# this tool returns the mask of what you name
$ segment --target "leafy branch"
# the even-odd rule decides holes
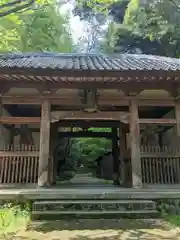
[[[35,0],[16,0],[14,1],[13,1],[0,5],[0,17],[4,17],[10,14],[15,13],[22,10],[26,9],[35,3]],[[10,8],[10,9],[7,8],[11,7]]]

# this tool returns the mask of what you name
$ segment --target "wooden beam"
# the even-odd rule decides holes
[[[18,95],[9,96],[7,95],[2,97],[3,103],[4,104],[11,104],[13,105],[18,104],[25,105],[23,104],[32,105],[38,105],[42,104],[43,100],[39,95],[37,96],[16,96]]]
[[[0,151],[0,157],[14,157],[14,161],[16,161],[15,157],[39,157],[39,151]]]
[[[12,117],[10,116],[6,117],[2,116],[4,117],[0,117],[0,123],[5,124],[33,124],[40,123],[41,119],[40,117]]]
[[[38,186],[43,187],[43,186],[47,186],[49,183],[49,162],[50,144],[50,116],[51,108],[50,104],[48,100],[44,100],[44,102],[42,105],[41,114],[41,118],[40,137],[40,144],[39,163],[39,167],[38,182]]]
[[[98,106],[108,105],[111,106],[112,104],[116,106],[128,106],[130,100],[137,99],[138,101],[138,106],[157,106],[161,107],[168,106],[175,106],[175,98],[173,97],[164,97],[160,98],[143,96],[138,96],[140,95],[134,96],[112,96],[106,95],[108,96],[103,96],[99,95],[97,100]],[[44,97],[39,94],[40,95],[27,96],[7,95],[3,95],[2,98],[3,104],[18,104],[37,105],[41,105],[43,101]],[[77,95],[78,96],[74,98],[71,96],[67,96],[53,95],[49,94],[51,95],[46,96],[49,100],[52,105],[67,106],[79,106],[82,108],[86,106],[86,105],[81,102],[81,98]]]
[[[83,120],[87,121],[92,120],[101,120],[118,121],[122,121],[123,123],[127,123],[129,114],[128,112],[110,112],[106,111],[100,112],[94,112],[90,113],[81,111],[53,111],[55,112],[51,112],[51,122],[54,122],[64,120]]]
[[[135,188],[141,188],[142,186],[141,164],[140,149],[140,131],[138,117],[138,110],[137,101],[135,100],[131,100],[130,103],[130,131],[131,143],[130,141],[131,147],[131,155],[132,173],[132,186]]]
[[[59,132],[58,134],[58,138],[68,138],[66,137],[73,138],[83,138],[81,137],[85,138],[87,137],[98,138],[107,138],[111,139],[112,137],[112,133],[110,132],[99,132],[83,131],[79,131],[77,132]]]
[[[149,97],[138,97],[138,106],[147,106],[162,107],[169,107],[173,106],[171,107],[175,106],[175,99],[171,97],[168,97],[163,99],[159,98],[160,99],[155,98],[157,99],[152,99],[151,97],[147,98]]]
[[[177,121],[175,120],[177,119],[170,119],[166,118],[168,119],[163,118],[157,119],[150,119],[146,118],[148,119],[139,119],[139,123],[142,124],[149,124],[164,125],[175,125]]]

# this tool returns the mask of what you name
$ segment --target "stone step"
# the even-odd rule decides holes
[[[67,199],[69,200],[64,200],[34,201],[32,208],[32,217],[41,218],[45,215],[48,219],[48,216],[55,216],[57,220],[64,216],[83,216],[81,217],[88,216],[111,216],[112,218],[112,215],[121,217],[125,216],[129,216],[134,218],[137,214],[139,218],[141,216],[143,217],[148,215],[150,217],[154,217],[159,213],[156,209],[156,203],[150,200],[117,200],[95,199],[89,200]]]
[[[129,211],[128,210],[122,211],[124,210],[118,211],[120,210],[114,211],[97,211],[91,210],[93,211],[70,211],[72,212],[66,211],[48,211],[44,210],[46,211],[33,211],[33,214],[36,215],[60,215],[58,216],[65,215],[83,215],[89,215],[108,214],[154,214],[159,213],[155,210],[135,210]]]
[[[89,200],[77,200],[72,199],[68,200],[58,200],[40,201],[35,201],[33,205],[35,206],[40,205],[45,205],[68,204],[117,204],[128,205],[132,204],[143,205],[152,205],[153,207],[157,207],[156,206],[155,202],[154,202],[150,200],[117,200],[102,200],[104,199],[98,200],[93,200],[95,199]]]

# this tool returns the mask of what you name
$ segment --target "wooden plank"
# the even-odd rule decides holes
[[[139,123],[142,124],[151,124],[166,125],[175,125],[177,121],[175,120],[177,119],[167,119],[163,118],[157,119],[150,119],[146,118],[148,119],[139,119]]]
[[[39,163],[38,184],[39,187],[45,186],[49,184],[48,179],[49,181],[49,162],[50,144],[50,114],[51,108],[50,104],[48,100],[45,100],[43,104],[42,105],[41,114],[41,118],[40,137],[40,144]]]
[[[107,111],[95,112],[90,113],[81,111],[52,111],[51,114],[51,122],[54,122],[62,120],[88,120],[112,120],[119,121],[119,120],[124,123],[127,123],[128,121],[129,112],[117,112],[113,111],[111,112]]]
[[[60,137],[63,138],[69,137],[73,138],[90,137],[101,138],[101,137],[105,138],[109,138],[111,139],[113,135],[112,134],[111,132],[99,132],[83,131],[79,131],[77,132],[59,132],[58,135],[60,139]]]
[[[131,155],[132,173],[132,186],[136,188],[141,188],[142,186],[141,164],[140,153],[140,133],[138,117],[138,109],[137,102],[136,100],[132,100],[131,102],[130,100],[130,129],[131,143],[130,141],[131,147]]]
[[[37,150],[36,152],[32,151],[22,151],[24,152],[20,151],[0,151],[0,157],[39,157],[39,153]]]
[[[2,116],[4,117],[0,117],[0,123],[5,124],[27,124],[40,123],[41,119],[40,117],[6,117]]]
[[[179,152],[175,153],[176,152],[172,153],[164,152],[165,153],[161,152],[157,152],[151,153],[145,152],[141,152],[141,157],[146,158],[157,158],[155,159],[160,158],[167,158],[165,159],[170,158],[180,158],[180,152],[178,153]]]

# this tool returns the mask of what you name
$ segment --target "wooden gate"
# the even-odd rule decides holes
[[[38,178],[38,173],[39,153],[39,149],[38,149],[34,146],[21,145],[17,145],[15,146],[10,146],[4,147],[3,152],[1,149],[0,154],[0,184],[4,184],[29,183],[36,183]]]

